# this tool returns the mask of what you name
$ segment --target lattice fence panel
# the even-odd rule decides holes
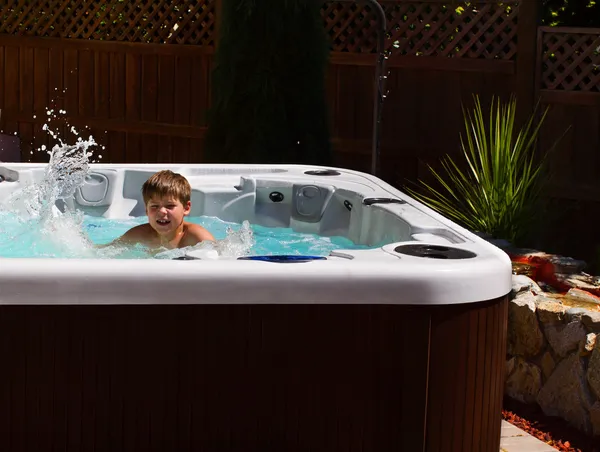
[[[541,88],[551,90],[600,92],[600,30],[585,30],[585,32],[577,31],[566,28],[557,28],[542,32]]]
[[[215,25],[215,0],[39,0],[10,0],[0,7],[0,33],[45,37],[69,38],[131,42],[212,45]]]
[[[445,3],[420,0],[409,2],[385,0],[380,2],[386,14],[388,25],[386,44],[387,54],[513,60],[517,55],[517,25],[519,2],[515,0],[501,2],[488,0],[475,2],[449,1]],[[376,51],[376,19],[369,5],[343,2],[331,2],[324,5],[322,12],[326,28],[332,41],[332,50],[342,52],[372,53]]]

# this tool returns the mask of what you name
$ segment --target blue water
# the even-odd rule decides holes
[[[38,219],[23,220],[12,214],[0,213],[0,257],[10,258],[25,257],[110,258],[172,258],[185,253],[180,250],[166,251],[158,254],[141,246],[122,248],[96,248],[96,245],[106,244],[119,237],[132,227],[147,222],[147,217],[117,220],[100,217],[69,215],[55,218],[42,224]],[[326,256],[334,249],[363,249],[367,247],[356,245],[345,237],[323,237],[312,234],[299,233],[287,228],[271,228],[250,224],[248,229],[241,224],[226,222],[214,217],[188,217],[187,221],[201,225],[211,232],[221,247],[219,251],[230,255],[311,255]]]
[[[26,185],[14,193],[7,199],[0,200],[0,258],[28,258],[43,257],[66,258],[173,258],[183,256],[188,250],[150,250],[142,246],[126,247],[121,245],[102,247],[120,236],[132,227],[147,222],[146,216],[134,219],[116,220],[87,216],[83,212],[68,210],[62,214],[57,208],[56,201],[70,199],[77,188],[81,187],[89,170],[89,162],[97,145],[91,135],[86,141],[71,127],[74,134],[73,144],[65,143],[56,131],[44,124],[44,128],[56,143],[50,152],[50,159],[41,181]],[[225,257],[233,257],[265,255],[311,255],[326,256],[334,249],[363,248],[342,237],[322,237],[312,234],[301,234],[285,228],[270,228],[253,225],[228,223],[212,217],[191,217],[187,221],[202,225],[212,233],[217,241],[200,244],[193,248],[212,248]],[[47,109],[48,120],[56,118],[57,112]],[[57,114],[66,115],[65,110],[59,110]]]

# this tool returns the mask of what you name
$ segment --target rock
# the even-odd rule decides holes
[[[600,333],[600,312],[589,311],[585,311],[587,312],[582,316],[582,320],[583,324],[587,327],[588,331]]]
[[[566,317],[565,314],[568,308],[564,305],[554,300],[543,297],[539,297],[536,301],[536,309],[539,320],[543,325],[550,324],[562,323],[563,319]]]
[[[566,291],[573,289],[580,289],[594,295],[600,295],[600,283],[597,278],[586,274],[563,274],[557,273],[555,276],[558,285],[559,285]]]
[[[555,255],[551,255],[548,260],[554,265],[556,273],[569,274],[573,274],[581,272],[586,266],[586,262],[581,260],[574,259],[570,257],[561,256]]]
[[[554,267],[556,273],[569,274],[573,274],[581,272],[586,266],[586,262],[569,257],[552,254],[550,254],[543,252],[531,250],[516,250],[520,259],[526,259],[534,263],[550,262]],[[513,256],[516,251],[512,251]]]
[[[516,276],[522,276],[520,275],[526,276],[530,278],[535,278],[536,274],[537,267],[533,266],[523,263],[515,262],[511,262],[512,274]]]
[[[579,273],[586,267],[586,263],[581,260],[574,259],[570,257],[561,256],[530,249],[521,249],[512,247],[508,247],[503,250],[510,256],[512,262],[531,265],[537,267],[538,270],[542,268],[542,274],[536,273],[544,279],[551,273],[559,273],[566,276]]]
[[[490,238],[485,238],[485,240],[499,248],[504,249],[512,247],[512,245],[508,240],[504,239],[497,239],[489,237]]]
[[[493,240],[494,238],[492,234],[486,232],[478,231],[473,231],[474,234],[483,239],[487,241]]]
[[[587,310],[583,308],[573,307],[574,308],[569,308],[566,312],[566,320],[569,322],[575,320],[582,320],[583,316],[586,312],[589,312]]]
[[[600,305],[600,297],[597,296],[587,291],[576,288],[572,288],[568,290],[566,295],[576,300],[580,300],[584,302],[590,303],[594,303]]]
[[[509,305],[508,320],[508,335],[507,352],[511,355],[519,355],[525,357],[532,357],[540,353],[545,343],[544,336],[540,328],[536,314],[536,309],[534,301],[535,297],[531,292],[523,292],[514,299],[510,301]]]
[[[536,294],[544,293],[543,292],[539,285],[529,277],[525,275],[512,275],[512,293],[516,295],[517,294],[524,291],[532,291]]]
[[[600,401],[597,401],[589,410],[590,419],[592,426],[592,433],[596,436],[600,436]]]
[[[514,357],[512,357],[506,361],[505,372],[505,380],[507,380],[510,375],[511,375],[513,371],[515,366],[515,362],[516,358]]]
[[[531,403],[535,402],[541,387],[542,381],[540,368],[533,364],[529,363],[522,358],[518,357],[515,362],[514,370],[506,382],[506,394],[510,397],[525,403]]]
[[[543,252],[532,248],[525,248],[511,247],[505,250],[507,254],[516,256],[525,257],[546,255],[547,254]]]
[[[579,352],[580,356],[588,356],[594,350],[597,340],[597,336],[593,333],[589,333],[588,335],[587,333],[585,340],[580,343]]]
[[[600,396],[600,341],[597,341],[596,346],[592,353],[592,354],[588,363],[587,376],[587,381],[592,391],[598,399]]]
[[[567,421],[576,428],[586,433],[591,433],[591,424],[588,411],[593,403],[593,399],[586,385],[584,364],[581,358],[575,353],[560,362],[548,380],[537,395],[537,402],[547,416],[559,416]]]
[[[540,365],[544,379],[546,382],[550,377],[554,369],[555,369],[556,363],[550,352],[546,351],[542,356],[540,360]]]
[[[545,293],[560,294],[560,291],[549,284],[542,281],[538,281],[538,283],[540,287]]]
[[[544,324],[543,327],[546,338],[548,342],[556,354],[561,358],[566,357],[568,353],[577,349],[581,341],[585,340],[587,332],[581,321],[573,321],[567,324]]]

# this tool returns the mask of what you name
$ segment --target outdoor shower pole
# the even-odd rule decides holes
[[[376,16],[378,29],[377,44],[377,56],[375,77],[374,96],[373,128],[372,139],[371,162],[371,172],[374,176],[378,176],[379,170],[380,146],[380,128],[382,108],[383,101],[385,97],[384,92],[384,67],[386,58],[384,53],[385,37],[387,30],[387,26],[385,12],[377,0],[340,0],[346,2],[365,3],[369,4],[374,10]]]

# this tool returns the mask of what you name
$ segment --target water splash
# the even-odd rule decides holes
[[[74,195],[77,188],[81,186],[89,172],[89,163],[90,149],[97,145],[91,135],[86,141],[79,137],[75,145],[64,144],[61,139],[60,144],[56,144],[49,153],[51,158],[45,169],[43,178],[39,183],[31,184],[18,191],[9,199],[8,204],[9,209],[24,212],[20,207],[24,208],[29,217],[38,218],[43,221],[57,216],[58,212],[56,205],[57,201],[61,200],[68,202]]]
[[[38,250],[43,255],[55,253],[65,257],[91,257],[94,253],[94,246],[82,230],[83,213],[70,208],[75,191],[84,181],[89,172],[89,162],[93,148],[98,146],[91,134],[87,140],[78,137],[73,145],[63,141],[58,132],[49,126],[50,119],[42,128],[57,142],[50,151],[43,145],[36,151],[50,154],[49,162],[46,166],[41,181],[28,184],[14,193],[1,205],[3,212],[3,223],[10,222],[17,228],[15,236],[7,238],[17,246],[25,242],[32,246],[34,254],[39,255],[35,249],[42,245],[44,251]],[[47,109],[47,116],[57,118],[53,110]],[[65,210],[60,211],[57,205],[62,202]]]
[[[228,228],[226,237],[213,243],[202,243],[194,247],[171,250],[159,250],[158,254],[143,246],[127,247],[116,245],[99,248],[90,240],[83,227],[84,213],[76,209],[73,200],[77,188],[81,187],[90,171],[90,163],[94,148],[100,147],[91,135],[85,140],[80,136],[80,132],[73,126],[67,123],[67,130],[77,137],[74,144],[68,144],[50,124],[52,120],[67,114],[65,110],[47,109],[48,122],[42,127],[56,143],[50,151],[43,145],[36,151],[47,152],[50,156],[41,181],[29,184],[15,192],[5,201],[0,203],[0,254],[9,253],[18,247],[29,247],[32,256],[47,257],[104,258],[146,258],[151,257],[173,259],[195,249],[214,249],[221,257],[237,257],[248,254],[254,243],[251,227],[247,220],[238,231]]]
[[[237,230],[228,225],[226,231],[226,238],[212,242],[202,242],[194,246],[177,249],[161,251],[155,257],[161,259],[172,259],[185,256],[188,252],[200,250],[216,251],[219,256],[223,258],[235,258],[249,254],[256,242],[254,236],[254,234],[248,221],[243,221],[240,228]]]

